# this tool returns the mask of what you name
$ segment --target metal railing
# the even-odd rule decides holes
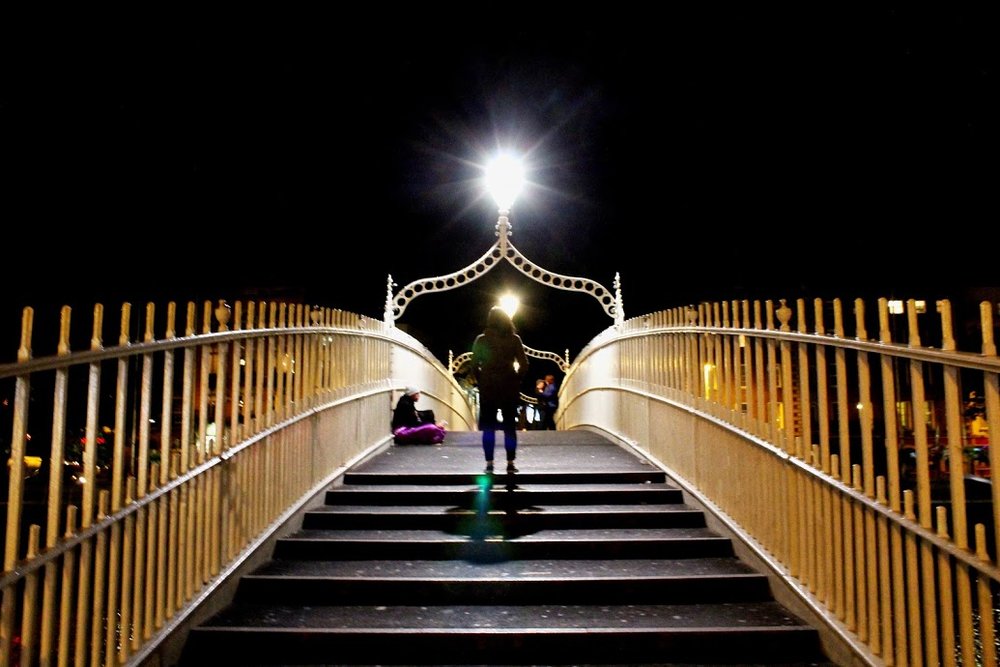
[[[963,320],[956,338],[951,302],[895,304],[882,299],[873,311],[856,299],[850,335],[841,301],[798,301],[794,311],[782,302],[729,302],[671,309],[628,320],[596,336],[567,371],[560,394],[559,428],[596,428],[644,452],[738,534],[808,606],[872,664],[996,664],[997,496],[989,479],[998,455],[987,434],[1000,432],[999,365],[993,337],[995,304],[981,303],[975,321]],[[0,575],[0,664],[138,664],[295,511],[356,461],[387,444],[394,389],[418,383],[431,408],[461,430],[475,428],[475,405],[449,372],[415,340],[384,323],[341,311],[285,304],[249,304],[188,306],[182,334],[175,331],[176,307],[169,303],[159,339],[152,304],[137,318],[125,303],[115,346],[103,347],[103,307],[96,306],[90,333],[71,330],[69,308],[61,313],[53,356],[32,355],[34,312],[24,310],[17,362],[0,366],[0,397],[13,397],[0,414],[0,433],[9,433],[3,571]]]
[[[874,665],[996,664],[998,499],[990,477],[1000,455],[988,442],[1000,430],[999,367],[994,338],[996,304],[982,302],[976,315],[962,320],[963,352],[956,339],[951,301],[895,303],[881,298],[872,313],[862,299],[854,300],[851,335],[840,300],[797,301],[794,311],[783,302],[734,301],[671,309],[629,320],[600,334],[580,354],[561,386],[559,428],[595,428],[645,452],[742,536],[748,545],[836,632]]]
[[[0,366],[0,397],[13,396],[3,410],[7,470],[4,475],[4,564],[0,579],[0,665],[138,664],[297,508],[328,485],[353,462],[389,442],[393,389],[419,381],[432,409],[458,427],[474,423],[473,407],[450,373],[410,336],[381,322],[342,311],[282,303],[205,303],[199,319],[196,304],[188,303],[183,333],[176,331],[176,306],[169,303],[159,339],[153,303],[137,318],[124,303],[115,346],[103,346],[103,306],[95,306],[87,349],[75,352],[70,308],[61,310],[55,355],[33,358],[34,311],[24,309],[17,362]]]

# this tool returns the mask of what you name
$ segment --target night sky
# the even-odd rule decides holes
[[[381,318],[388,274],[399,284],[458,271],[482,255],[495,240],[496,208],[478,182],[484,162],[498,146],[525,154],[530,185],[511,210],[512,242],[533,262],[553,272],[590,278],[609,288],[621,276],[626,318],[702,300],[877,296],[932,297],[999,285],[997,47],[995,15],[943,3],[917,9],[870,3],[862,8],[734,5],[679,9],[669,3],[656,8],[581,15],[581,5],[504,5],[495,17],[471,14],[469,4],[438,15],[388,9],[264,14],[85,17],[85,23],[5,22],[0,97],[0,152],[5,270],[0,328],[17,331],[23,305],[54,314],[62,303],[74,305],[76,326],[89,327],[90,304],[101,300],[113,313],[123,302],[290,298]],[[414,300],[399,321],[442,359],[467,351],[500,290],[517,291],[525,302],[515,321],[528,346],[573,355],[612,321],[590,296],[543,288],[503,264],[466,288]]]

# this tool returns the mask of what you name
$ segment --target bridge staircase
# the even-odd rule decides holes
[[[736,556],[732,540],[709,528],[704,511],[690,504],[662,470],[630,450],[588,431],[522,431],[515,474],[505,474],[502,445],[497,448],[497,475],[485,476],[478,432],[452,432],[440,446],[391,446],[350,469],[320,503],[303,512],[299,529],[277,540],[269,561],[240,579],[231,603],[189,632],[181,659],[182,665],[401,664],[470,665],[499,664],[738,664],[831,665],[822,651],[819,631],[774,599],[767,576]]]

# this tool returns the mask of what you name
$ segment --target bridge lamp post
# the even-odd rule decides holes
[[[587,293],[597,300],[607,315],[613,318],[615,327],[620,328],[624,322],[620,278],[615,274],[613,291],[587,277],[558,274],[536,264],[523,255],[510,240],[511,228],[508,216],[510,209],[525,184],[524,166],[513,154],[504,152],[499,154],[484,167],[484,184],[498,206],[499,217],[496,226],[497,241],[477,260],[462,269],[448,274],[418,279],[393,292],[396,286],[390,273],[387,279],[384,322],[387,327],[393,327],[408,305],[419,296],[455,289],[471,283],[503,262],[507,262],[527,277],[550,288]]]
[[[497,204],[499,216],[496,227],[497,228],[498,244],[501,256],[505,256],[508,252],[510,232],[509,210],[524,184],[524,171],[522,163],[509,153],[500,153],[489,162],[485,168],[484,180],[487,189]]]

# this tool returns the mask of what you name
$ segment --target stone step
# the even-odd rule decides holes
[[[188,654],[225,656],[225,664],[516,664],[549,665],[619,663],[654,664],[666,661],[700,664],[739,664],[825,661],[815,632],[774,602],[710,604],[546,605],[339,605],[321,606],[275,605],[239,606],[191,631],[188,640]]]
[[[546,529],[509,539],[470,539],[468,535],[430,530],[390,530],[373,528],[369,530],[306,530],[280,540],[275,544],[274,557],[282,559],[437,559],[451,559],[491,562],[501,560],[551,558],[584,559],[684,558],[701,557],[733,557],[731,541],[703,527],[679,528]]]
[[[492,479],[493,484],[504,485],[508,483],[529,484],[543,483],[552,484],[586,484],[590,483],[605,484],[622,483],[626,484],[665,483],[667,479],[663,472],[655,469],[642,470],[562,471],[535,471],[530,468],[533,464],[522,464],[519,460],[518,465],[523,467],[519,473],[508,475],[502,462],[498,464]],[[480,485],[488,478],[483,472],[481,463],[477,462],[469,467],[475,471],[457,472],[435,472],[400,470],[346,472],[343,479],[344,486],[365,485],[412,485],[435,486]]]
[[[524,560],[487,565],[448,561],[275,561],[253,575],[241,578],[237,595],[238,603],[323,604],[335,599],[341,604],[406,604],[419,599],[425,604],[593,604],[713,602],[740,602],[769,599],[768,579],[730,558],[678,560],[649,559],[626,561]]]
[[[527,533],[549,528],[566,528],[637,527],[656,528],[679,527],[700,527],[705,525],[704,514],[699,510],[683,505],[609,505],[525,507],[513,511],[508,507],[486,506],[482,510],[459,507],[421,506],[368,506],[328,505],[309,511],[303,518],[303,529],[346,529],[359,528],[382,529],[431,529],[468,535],[480,535],[499,531],[507,535]]]
[[[493,504],[502,507],[514,507],[545,503],[577,505],[591,504],[598,493],[603,504],[679,504],[683,502],[682,492],[677,487],[649,482],[634,484],[611,483],[605,484],[526,484],[519,481],[511,493],[490,490]],[[426,505],[443,505],[473,508],[482,500],[483,490],[479,485],[459,485],[381,484],[352,485],[328,490],[325,501],[329,505],[399,505],[403,504]]]

